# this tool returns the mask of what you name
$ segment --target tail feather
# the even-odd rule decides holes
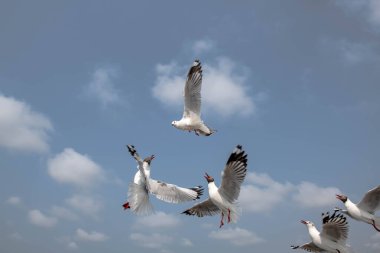
[[[129,185],[128,196],[129,204],[131,209],[135,214],[140,215],[149,215],[155,212],[149,200],[149,195],[145,187],[145,185],[139,185],[134,183],[130,183]]]

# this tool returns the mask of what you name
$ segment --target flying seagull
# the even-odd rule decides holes
[[[201,97],[202,75],[202,67],[200,61],[196,59],[190,69],[187,75],[187,78],[184,89],[184,110],[183,115],[181,120],[172,122],[172,126],[182,130],[186,130],[190,132],[194,131],[196,135],[200,134],[206,136],[213,134],[216,130],[211,129],[206,125],[204,123],[201,118]]]
[[[238,217],[238,208],[236,202],[240,192],[240,188],[247,172],[247,155],[242,149],[242,145],[237,145],[233,152],[231,154],[222,173],[222,180],[221,185],[219,188],[215,185],[214,178],[205,173],[205,177],[208,183],[209,198],[206,200],[195,205],[189,209],[184,211],[183,213],[189,215],[195,215],[199,217],[217,215],[215,214],[221,213],[220,227],[224,226],[225,214],[227,217],[227,222],[236,222]]]
[[[380,217],[375,217],[375,212],[380,209],[380,185],[375,188],[367,192],[362,199],[358,204],[354,204],[348,197],[344,195],[336,194],[336,198],[342,201],[348,210],[342,210],[338,207],[337,209],[346,214],[352,218],[357,220],[362,221],[371,225],[380,233]]]
[[[322,222],[323,224],[322,229],[322,233],[318,231],[313,222],[309,221],[301,220],[301,223],[305,224],[308,228],[308,232],[312,240],[312,241],[303,245],[297,246],[291,246],[292,249],[297,249],[299,248],[311,252],[319,252],[342,253],[348,253],[350,248],[346,245],[346,241],[348,234],[348,225],[346,219],[344,215],[335,210],[333,214],[329,216],[329,212],[322,214],[323,217]]]
[[[160,200],[171,203],[179,203],[198,199],[203,193],[203,189],[200,185],[192,188],[185,188],[172,184],[167,183],[150,178],[150,169],[151,161],[156,157],[152,155],[142,160],[133,145],[127,145],[128,150],[135,159],[138,165],[138,170],[134,177],[134,181],[130,183],[128,191],[128,201],[123,205],[124,209],[130,208],[133,212],[139,215],[148,215],[153,213],[153,208],[149,200],[149,193],[153,195]]]

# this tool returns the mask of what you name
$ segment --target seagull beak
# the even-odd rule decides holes
[[[336,198],[340,200],[342,200],[342,195],[336,194]]]
[[[304,225],[308,224],[305,220],[303,220],[299,221],[303,224],[306,224]]]
[[[209,177],[209,176],[206,172],[205,175],[206,176],[204,176],[207,181]]]

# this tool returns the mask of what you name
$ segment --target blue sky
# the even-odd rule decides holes
[[[222,252],[293,252],[289,246],[309,241],[307,231],[300,219],[312,220],[320,227],[320,214],[342,204],[333,197],[340,191],[357,203],[364,193],[379,184],[380,99],[380,4],[377,0],[359,1],[196,1],[181,3],[173,1],[148,2],[106,1],[32,1],[5,1],[0,11],[0,251],[5,252],[205,252],[211,250]],[[152,177],[184,186],[207,185],[203,175],[206,170],[220,184],[220,173],[230,153],[237,144],[241,144],[248,154],[248,174],[242,188],[240,199],[243,214],[237,224],[229,224],[218,230],[219,217],[196,218],[179,214],[194,203],[174,205],[152,200],[157,214],[147,217],[138,217],[122,210],[129,184],[136,170],[135,162],[126,151],[125,144],[134,144],[142,156],[157,155],[152,164]],[[204,69],[202,116],[207,124],[219,132],[209,137],[200,137],[172,128],[171,121],[180,119],[183,107],[181,97],[186,73],[195,58],[200,58]],[[358,252],[379,253],[380,237],[369,225],[350,220],[349,244]]]

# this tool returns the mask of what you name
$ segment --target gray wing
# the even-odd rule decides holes
[[[200,118],[201,104],[201,96],[202,74],[202,69],[201,64],[199,60],[195,60],[187,75],[186,83],[184,90],[184,112],[183,117],[189,117],[196,113]]]
[[[231,203],[235,201],[238,197],[240,192],[240,188],[243,181],[246,175],[247,171],[247,155],[242,149],[242,145],[238,145],[235,149],[231,154],[228,160],[224,169],[222,179],[221,186],[218,191],[224,197]]]
[[[203,190],[202,186],[199,186],[191,188],[184,188],[173,184],[169,184],[164,182],[152,179],[149,179],[149,185],[148,183],[150,193],[154,195],[159,199],[166,202],[173,203],[179,203],[198,199],[203,194]]]
[[[128,195],[128,199],[130,206],[131,209],[135,214],[140,215],[149,215],[153,213],[154,212],[153,207],[150,202],[149,199],[149,195],[147,190],[146,185],[139,185],[132,182],[132,183],[129,184]]]
[[[361,209],[373,214],[379,209],[380,209],[380,185],[375,188],[369,191],[364,195],[363,199],[359,202],[357,206]]]
[[[220,209],[208,198],[208,199],[195,205],[189,209],[188,209],[181,213],[188,215],[195,215],[199,217],[208,216],[212,216],[217,214],[220,213]]]
[[[312,242],[299,246],[291,246],[292,249],[302,249],[309,252],[325,252],[325,251],[317,246]]]
[[[329,215],[329,213],[325,213],[327,214],[323,216],[323,228],[321,234],[322,237],[329,239],[338,243],[345,244],[345,242],[348,236],[348,224],[344,215],[340,213],[336,213],[339,211],[334,211],[333,215]]]

